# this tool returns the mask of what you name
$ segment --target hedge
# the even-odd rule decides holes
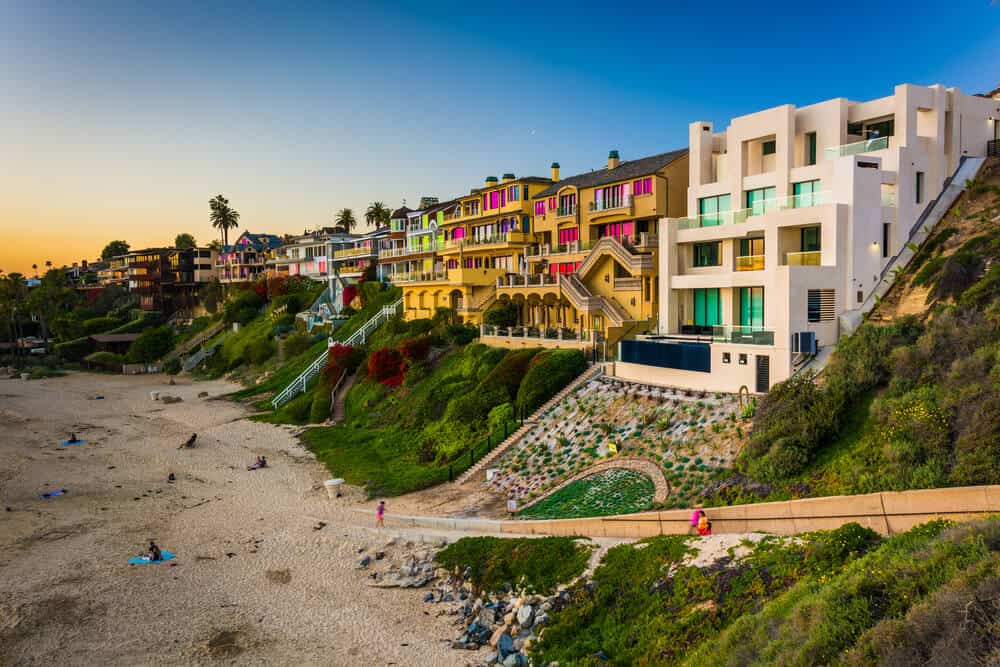
[[[587,369],[586,357],[578,350],[549,350],[537,354],[530,362],[528,370],[520,384],[517,394],[517,403],[521,409],[529,413],[540,407],[574,379]]]
[[[87,336],[55,344],[53,350],[61,357],[69,361],[80,361],[93,351],[93,342]]]

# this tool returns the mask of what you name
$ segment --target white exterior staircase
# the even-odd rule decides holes
[[[327,362],[328,348],[298,376],[271,400],[272,407],[276,409],[306,391],[310,381],[318,375]],[[339,341],[341,345],[352,346],[358,346],[364,344],[368,337],[372,333],[383,323],[391,318],[401,309],[403,301],[400,299],[395,302],[384,307],[344,341]]]

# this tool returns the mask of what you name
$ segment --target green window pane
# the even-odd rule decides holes
[[[717,326],[721,324],[721,306],[719,294],[719,289],[708,289],[706,296],[706,325],[711,326]]]

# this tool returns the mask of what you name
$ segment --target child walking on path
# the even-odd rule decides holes
[[[380,501],[377,507],[376,512],[376,528],[384,528],[385,501]]]

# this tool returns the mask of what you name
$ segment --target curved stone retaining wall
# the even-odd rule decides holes
[[[654,485],[654,491],[653,502],[664,502],[670,494],[670,487],[662,467],[654,461],[645,457],[631,456],[624,456],[604,459],[563,481],[523,507],[525,509],[541,501],[574,482],[611,470],[621,469],[634,471],[642,474],[651,480]]]

